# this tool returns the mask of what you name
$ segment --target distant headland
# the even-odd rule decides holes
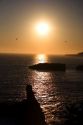
[[[66,56],[83,56],[83,52],[80,52],[76,54],[66,54]]]

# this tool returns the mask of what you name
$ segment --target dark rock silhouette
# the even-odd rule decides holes
[[[32,87],[31,85],[27,85],[26,90],[27,99],[20,102],[14,102],[10,103],[6,102],[4,103],[0,103],[0,125],[46,125],[44,114],[42,111],[41,107],[40,109],[40,105],[37,101],[34,95],[34,92],[32,91]],[[68,103],[64,103],[60,104],[60,108],[58,105],[57,109],[58,108],[61,110],[56,109],[58,110],[55,112],[54,113],[55,117],[57,117],[61,120],[62,120],[61,122],[57,123],[56,121],[49,124],[52,125],[82,125],[83,123],[83,101],[79,101],[81,102]]]
[[[30,69],[42,71],[65,71],[66,69],[66,68],[65,64],[59,63],[38,63],[40,64],[36,64],[28,67],[30,68]]]
[[[7,103],[1,103],[0,106],[0,125],[46,125],[44,113],[43,114],[41,107],[40,109],[40,105],[37,101],[34,95],[34,92],[32,91],[32,87],[31,85],[27,85],[26,89],[27,95],[27,99],[20,102],[14,102],[10,103],[6,102]]]

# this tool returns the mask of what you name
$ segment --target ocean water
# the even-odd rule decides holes
[[[9,101],[20,101],[26,98],[26,86],[27,84],[31,84],[33,88],[34,93],[36,98],[40,104],[45,114],[46,122],[49,124],[47,125],[51,125],[51,123],[60,120],[53,114],[58,110],[57,107],[63,102],[67,102],[78,101],[83,100],[83,72],[79,72],[75,70],[75,67],[80,64],[83,64],[83,57],[71,56],[54,56],[36,55],[13,55],[1,54],[0,57],[0,102]],[[50,72],[44,72],[34,71],[29,69],[28,66],[37,63],[42,63],[45,62],[54,62],[65,63],[67,67],[65,72],[52,71]]]

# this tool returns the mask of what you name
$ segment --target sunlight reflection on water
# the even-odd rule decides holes
[[[44,54],[39,54],[35,56],[35,63],[44,63],[48,61],[48,59],[46,55]]]
[[[32,78],[32,85],[34,89],[35,93],[36,91],[35,95],[37,99],[40,103],[43,110],[44,111],[47,123],[51,123],[49,122],[54,121],[54,116],[53,114],[54,110],[57,110],[57,105],[61,104],[60,103],[60,96],[57,96],[57,90],[58,92],[57,88],[58,89],[56,85],[53,81],[55,81],[51,78],[53,78],[52,75],[52,73],[48,72],[43,72],[34,71],[32,72],[32,76],[35,76],[33,77]]]
[[[58,81],[57,75],[53,72],[46,72],[32,71],[30,76],[30,80],[29,80],[31,83],[33,87],[33,90],[36,92],[35,95],[39,103],[40,103],[43,110],[45,114],[46,121],[49,125],[52,122],[57,121],[57,119],[53,113],[57,110],[57,106],[60,105],[60,100],[64,99],[58,94],[57,95],[58,91],[58,86],[56,84]],[[40,54],[36,56],[35,57],[34,63],[43,63],[48,62],[48,59],[46,55]]]
[[[59,108],[61,107],[62,103],[70,101],[75,101],[80,99],[83,98],[83,84],[81,84],[83,81],[82,77],[82,73],[77,72],[72,70],[68,70],[64,72],[46,72],[41,72],[34,70],[29,70],[31,71],[27,74],[29,75],[27,81],[28,82],[33,86],[33,89],[35,93],[35,96],[40,104],[43,110],[45,115],[46,121],[48,124],[49,125],[58,124],[56,123],[62,122],[61,119],[60,120],[58,116],[57,118],[56,112],[59,112],[60,110]],[[48,56],[42,55],[36,55],[38,56],[34,56],[34,60],[33,64],[36,63],[42,63],[49,62],[50,64],[49,58],[46,57]],[[61,60],[58,61],[61,62]],[[56,60],[55,61],[56,63]]]
[[[83,58],[80,59],[76,57],[75,58],[65,57],[48,57],[44,55],[42,56],[27,56],[10,56],[3,56],[0,59],[0,100],[1,102],[10,100],[11,101],[20,101],[26,98],[26,88],[25,90],[26,84],[31,84],[35,93],[35,96],[40,104],[45,114],[46,122],[47,120],[48,125],[53,125],[52,123],[53,121],[55,125],[56,120],[60,121],[59,120],[56,115],[57,110],[59,113],[59,107],[60,107],[62,103],[72,101],[83,100],[83,74],[82,72],[78,72],[74,69],[75,65],[78,65],[79,63],[83,63]],[[44,62],[58,62],[67,64],[69,68],[64,72],[40,72],[33,70],[31,70],[27,67],[36,63],[42,63]],[[73,70],[72,68],[73,66]]]

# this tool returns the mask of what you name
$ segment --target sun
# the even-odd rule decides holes
[[[48,35],[49,31],[49,27],[48,23],[44,22],[39,22],[38,24],[37,22],[35,29],[36,27],[36,32],[39,34],[37,35],[44,36]]]

